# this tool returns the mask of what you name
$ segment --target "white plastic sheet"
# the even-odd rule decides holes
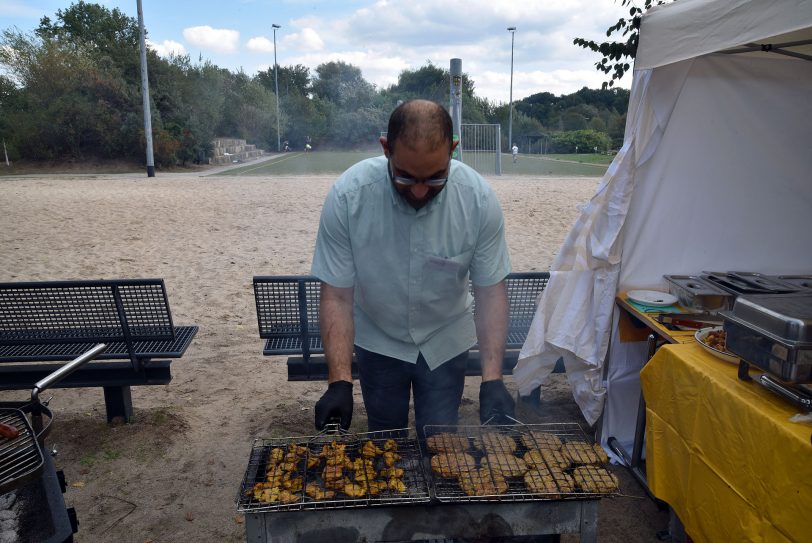
[[[575,398],[588,422],[596,422],[608,400],[602,436],[612,435],[628,446],[633,432],[639,386],[636,375],[643,363],[644,347],[613,342],[610,356],[609,395],[601,377],[608,349],[615,292],[631,288],[667,289],[663,274],[696,273],[706,270],[750,270],[768,273],[809,273],[812,269],[812,153],[808,152],[812,135],[812,99],[812,62],[777,56],[769,59],[712,54],[652,69],[635,71],[624,145],[570,233],[552,267],[552,275],[541,301],[514,375],[522,395],[545,381],[559,356],[563,356]]]

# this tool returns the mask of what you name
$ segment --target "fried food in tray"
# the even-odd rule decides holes
[[[545,494],[552,499],[557,499],[561,498],[563,494],[571,494],[576,486],[571,476],[561,470],[544,468],[529,470],[524,476],[525,485],[529,492],[536,493]]]
[[[496,431],[484,431],[481,435],[474,438],[474,445],[476,449],[489,453],[495,452],[513,454],[517,448],[517,444],[513,437],[510,435]]]
[[[476,469],[476,459],[470,454],[463,452],[449,452],[433,455],[430,462],[433,473],[441,477],[458,477],[461,472]]]
[[[335,498],[337,492],[322,488],[318,483],[312,482],[306,485],[305,490],[305,494],[310,497],[317,501],[328,500]]]
[[[254,485],[251,492],[256,501],[273,504],[290,504],[303,500],[303,495],[316,501],[341,499],[341,497],[354,499],[378,495],[382,492],[403,493],[408,489],[403,479],[406,470],[396,464],[403,458],[398,452],[398,443],[389,438],[379,447],[373,440],[365,440],[360,446],[353,448],[344,443],[334,440],[311,451],[307,446],[291,444],[286,447],[273,447],[268,453],[265,475],[265,480]],[[309,482],[304,485],[305,476]]]
[[[498,495],[506,493],[509,487],[505,477],[484,467],[476,470],[461,473],[459,477],[460,488],[469,496],[489,496]]]
[[[592,465],[586,465],[576,468],[573,472],[573,478],[578,488],[585,492],[592,493],[611,493],[617,491],[619,487],[619,482],[616,476],[604,468]]]
[[[599,460],[599,464],[609,464],[609,458],[607,454],[603,448],[599,443],[594,443],[592,446],[595,453]]]
[[[565,470],[569,468],[573,462],[567,451],[563,448],[560,450],[544,449],[539,451],[541,457],[543,461],[548,467],[552,469]]]
[[[590,490],[617,488],[617,484],[608,479],[604,480],[600,471],[590,478],[591,471],[579,471],[584,487],[576,483],[572,472],[583,466],[595,468],[609,460],[601,446],[592,444],[578,423],[554,423],[541,425],[511,425],[475,427],[436,427],[437,431],[456,436],[467,436],[473,447],[454,456],[433,454],[431,462],[436,497],[441,501],[469,500],[477,498],[498,500],[555,499],[577,498],[589,494],[611,493],[611,490]],[[590,486],[590,482],[596,480],[599,484]]]
[[[482,469],[488,469],[499,473],[505,477],[519,477],[524,475],[528,470],[528,465],[523,459],[508,453],[498,452],[488,453],[481,461],[481,465]]]
[[[429,450],[434,453],[464,452],[470,449],[470,444],[467,437],[461,435],[448,432],[444,432],[432,435],[426,437],[426,445]]]
[[[551,449],[558,450],[561,448],[562,442],[560,438],[554,434],[535,430],[531,430],[521,436],[521,442],[528,450],[539,449]]]
[[[546,463],[544,460],[540,450],[536,449],[530,449],[525,452],[522,457],[525,462],[530,470],[538,468],[546,468]]]
[[[608,458],[602,448],[600,450],[602,455],[597,452],[598,449],[591,444],[583,441],[567,441],[562,447],[561,451],[570,458],[572,463],[577,465],[598,464],[606,463]]]

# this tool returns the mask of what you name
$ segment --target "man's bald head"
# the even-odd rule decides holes
[[[404,145],[414,148],[421,144],[433,150],[445,145],[451,153],[453,138],[453,129],[451,117],[441,105],[431,101],[418,99],[406,101],[398,106],[391,114],[388,125],[387,140],[390,153],[394,153],[397,145]]]

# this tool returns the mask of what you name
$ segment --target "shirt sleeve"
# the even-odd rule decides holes
[[[313,260],[311,267],[311,274],[317,277],[322,281],[332,286],[340,288],[348,288],[354,286],[355,280],[355,270],[351,244],[349,235],[347,205],[345,200],[334,185],[328,194],[322,209]]]
[[[488,286],[493,285],[504,279],[511,272],[511,264],[507,244],[505,238],[503,213],[494,192],[490,188],[483,194],[483,219],[480,226],[479,235],[470,267],[470,278],[475,286]]]

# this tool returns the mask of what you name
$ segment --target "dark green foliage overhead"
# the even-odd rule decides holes
[[[642,15],[653,5],[667,4],[669,0],[648,0],[644,0],[643,8],[637,7],[633,0],[621,0],[621,5],[625,7],[630,6],[629,13],[629,18],[621,18],[605,32],[608,39],[614,34],[619,34],[622,41],[607,41],[599,43],[593,40],[588,40],[581,38],[575,38],[572,43],[601,54],[602,58],[595,65],[598,70],[606,74],[611,74],[610,79],[602,84],[603,89],[613,86],[616,80],[620,80],[631,67],[629,62],[635,58],[639,39],[639,28]]]
[[[240,71],[235,73],[202,60],[193,64],[188,56],[162,58],[148,50],[148,60],[151,112],[156,166],[184,164],[208,157],[214,137],[241,137],[263,149],[276,150],[277,137],[289,141],[294,150],[301,150],[309,136],[315,149],[377,149],[380,132],[385,131],[389,115],[398,102],[419,97],[449,105],[449,70],[427,63],[416,70],[403,70],[395,84],[380,90],[364,79],[360,68],[340,61],[325,62],[312,71],[303,65],[273,67],[250,76]],[[0,134],[12,159],[81,159],[86,158],[146,160],[137,20],[100,5],[79,1],[42,20],[32,34],[6,28],[0,38]],[[526,142],[552,141],[563,150],[578,145],[588,149],[594,139],[602,148],[621,145],[629,92],[621,89],[597,90],[585,89],[564,97],[541,92],[514,102],[513,123],[514,140],[524,149]],[[476,95],[474,81],[463,75],[462,123],[508,124],[509,105],[497,104]],[[503,129],[503,149],[508,149],[507,130]],[[277,103],[275,75],[278,79],[279,94]],[[562,134],[578,130],[577,136]]]

